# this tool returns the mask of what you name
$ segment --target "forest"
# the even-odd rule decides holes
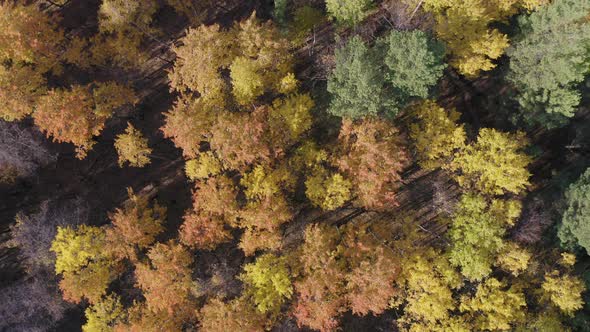
[[[347,331],[355,332],[590,331],[590,0],[3,0],[0,9],[0,331],[166,332]]]

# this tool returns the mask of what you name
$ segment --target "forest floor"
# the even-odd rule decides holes
[[[171,18],[172,12],[162,10],[155,21],[164,32],[146,46],[151,58],[141,70],[131,73],[112,72],[100,69],[85,75],[108,78],[113,77],[133,86],[142,98],[132,112],[122,112],[109,121],[93,149],[84,160],[76,160],[72,145],[50,143],[50,149],[60,155],[54,163],[42,169],[34,178],[26,179],[18,185],[0,192],[0,242],[9,239],[9,227],[18,211],[33,211],[45,200],[59,201],[80,198],[86,202],[91,213],[89,223],[99,225],[108,223],[107,212],[112,211],[127,198],[127,186],[151,195],[168,208],[169,229],[176,229],[181,222],[184,211],[191,206],[191,186],[184,174],[184,163],[180,150],[175,148],[170,140],[164,139],[159,129],[164,123],[163,113],[170,109],[176,96],[169,92],[167,72],[175,58],[170,49],[184,33],[188,23]],[[457,186],[441,171],[425,172],[414,163],[405,171],[398,195],[399,205],[387,214],[357,209],[349,205],[335,211],[323,213],[313,209],[302,209],[294,220],[284,230],[286,248],[301,243],[304,225],[317,221],[341,224],[354,220],[364,222],[387,218],[394,220],[408,211],[412,211],[416,225],[424,235],[423,241],[439,241],[443,246],[446,224],[436,221],[439,214],[449,212],[459,195]],[[543,193],[552,192],[548,187],[555,185],[550,179],[557,173],[575,165],[578,158],[590,158],[588,151],[577,150],[571,147],[580,130],[590,130],[590,111],[586,108],[566,127],[551,131],[541,130],[530,133],[533,145],[542,149],[531,169],[533,192],[525,202],[525,212],[535,208],[539,197],[546,199]],[[453,107],[463,114],[462,120],[471,125],[472,132],[487,126],[508,130],[512,129],[510,125],[497,121],[494,112],[499,98],[505,91],[500,80],[494,79],[494,72],[471,83],[448,70],[441,85],[439,102],[446,107]],[[336,45],[334,39],[337,29],[328,22],[316,28],[305,44],[295,51],[297,63],[297,74],[309,89],[325,83],[326,64]],[[144,168],[119,167],[113,144],[114,137],[125,129],[127,120],[146,135],[153,150],[152,163]],[[98,0],[74,0],[59,11],[64,20],[62,24],[69,33],[83,34],[96,29]],[[249,1],[233,0],[224,2],[224,8],[212,12],[205,24],[217,23],[226,26],[257,11],[259,17],[270,18],[270,1]],[[213,264],[227,266],[230,271],[237,272],[245,258],[234,244],[222,245],[216,252],[199,254],[197,260],[202,269],[196,273],[197,278],[207,279]],[[370,39],[393,26],[405,28],[412,27],[412,21],[392,17],[386,8],[380,8],[364,23],[354,31]],[[361,318],[345,315],[342,329],[350,331],[363,331],[367,325],[374,331],[391,331],[395,312],[378,317]],[[0,252],[0,284],[6,286],[22,276],[16,250],[3,248]],[[531,225],[531,221],[522,221],[512,233],[519,237],[519,226],[541,232],[551,224],[541,217]],[[288,321],[276,328],[276,332],[294,330],[295,325]],[[353,31],[338,30],[338,34],[345,35]]]

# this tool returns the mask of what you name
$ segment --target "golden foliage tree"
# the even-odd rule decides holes
[[[98,302],[105,293],[108,286],[115,276],[115,271],[113,267],[113,260],[107,255],[105,233],[103,229],[91,226],[82,225],[75,229],[68,227],[58,227],[57,233],[50,250],[56,253],[55,272],[62,275],[60,286],[65,300],[78,303],[84,296],[92,303]]]
[[[430,170],[446,165],[452,158],[453,154],[465,146],[466,134],[463,125],[457,124],[460,114],[454,110],[448,112],[443,108],[437,105],[434,101],[429,100],[416,105],[412,110],[412,114],[416,119],[410,126],[410,135],[415,145],[416,150],[418,154],[420,166],[425,169]]]
[[[338,173],[332,173],[323,167],[319,166],[314,169],[312,174],[306,179],[305,183],[306,189],[305,193],[307,197],[313,205],[321,208],[326,211],[333,210],[345,204],[351,197],[351,182]]]
[[[143,167],[151,162],[149,156],[153,150],[148,145],[146,139],[139,130],[135,129],[131,123],[129,122],[124,134],[119,134],[116,138],[114,144],[116,150],[118,154],[118,162],[120,167],[123,167],[127,162],[130,166],[137,167]]]
[[[528,141],[524,133],[518,132],[514,134],[500,132],[493,129],[484,128],[480,131],[476,142],[457,152],[454,159],[447,168],[455,172],[454,177],[462,187],[475,189],[485,194],[494,195],[500,195],[508,193],[518,194],[524,191],[528,185],[530,174],[527,167],[533,160],[522,150],[528,145]]]
[[[463,296],[461,300],[460,310],[472,315],[471,319],[473,323],[473,327],[478,330],[508,330],[516,323],[524,319],[525,315],[526,304],[525,297],[521,290],[513,286],[508,288],[505,283],[494,278],[490,278],[478,285],[477,290],[474,296],[470,298]]]
[[[445,42],[451,53],[450,64],[462,74],[469,77],[475,77],[482,71],[492,70],[496,65],[493,61],[498,59],[509,45],[508,37],[495,28],[490,27],[493,23],[503,21],[523,8],[531,10],[546,2],[545,0],[462,0],[458,1],[446,0],[427,0],[423,2],[425,10],[434,14],[436,22],[435,30],[439,38]]]

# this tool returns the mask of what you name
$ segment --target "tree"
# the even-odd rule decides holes
[[[462,283],[460,276],[441,253],[429,248],[425,250],[419,250],[401,263],[404,267],[397,282],[401,291],[395,297],[394,307],[399,307],[405,300],[404,314],[398,322],[400,329],[407,329],[413,331],[427,330],[434,331],[440,328],[454,316],[452,312],[457,306],[457,302],[454,298],[452,290],[460,287]]]
[[[561,243],[565,247],[573,249],[577,246],[583,247],[590,254],[590,167],[579,177],[579,179],[569,186],[565,193],[565,200],[567,205],[562,216],[562,221],[559,227],[558,235]]]
[[[577,87],[590,71],[590,23],[585,18],[590,11],[590,4],[583,0],[557,0],[527,16],[521,17],[519,23],[521,34],[508,53],[511,61],[507,78],[516,88],[518,94],[516,98],[520,106],[518,116],[530,124],[540,124],[550,128],[563,124],[573,116],[581,99],[580,93]]]
[[[218,71],[229,67],[235,55],[232,33],[223,30],[217,25],[206,26],[202,25],[196,28],[190,29],[182,40],[182,45],[172,48],[177,57],[172,70],[169,75],[172,88],[180,92],[191,90],[200,94],[202,104],[210,108],[215,107],[222,109],[224,105],[224,82]]]
[[[55,258],[51,250],[52,243],[56,236],[58,227],[70,226],[78,224],[86,221],[88,210],[82,200],[77,199],[58,203],[51,201],[45,201],[40,204],[37,212],[26,214],[22,212],[17,213],[14,224],[10,226],[11,239],[7,243],[7,247],[18,247],[22,265],[25,269],[27,273],[33,276],[41,270],[51,270],[55,275]]]
[[[374,115],[381,111],[385,105],[384,98],[382,94],[382,90],[384,82],[384,78],[378,61],[360,37],[354,36],[342,47],[335,50],[335,60],[336,66],[328,78],[328,82],[327,89],[332,98],[328,110],[330,114],[337,116],[355,119],[370,115]]]
[[[86,323],[82,327],[82,332],[105,332],[112,331],[114,326],[124,316],[124,310],[118,296],[112,294],[102,298],[101,300],[88,307],[85,311]]]
[[[552,303],[556,306],[565,314],[572,317],[575,312],[583,307],[584,302],[582,298],[582,294],[586,289],[586,288],[582,280],[578,277],[567,274],[562,274],[555,270],[545,274],[544,280],[541,286],[544,293],[548,296]]]
[[[112,226],[106,229],[106,241],[108,244],[108,251],[112,253],[114,257],[121,259],[128,258],[134,261],[137,259],[137,255],[140,251],[148,248],[151,244],[155,242],[156,238],[163,230],[162,224],[166,218],[166,208],[161,206],[156,201],[151,207],[147,197],[135,195],[131,187],[127,189],[129,198],[122,208],[117,208],[113,213],[109,214],[109,218],[112,222]]]
[[[208,137],[215,119],[213,109],[204,103],[203,98],[196,99],[185,96],[182,96],[176,100],[172,109],[168,112],[164,113],[165,119],[165,124],[160,128],[163,133],[165,138],[169,138],[174,142],[175,146],[181,149],[185,158],[195,158],[199,153],[200,143]]]
[[[258,97],[264,93],[264,83],[262,75],[260,73],[261,69],[256,61],[242,56],[240,56],[235,58],[230,67],[232,86],[232,92],[239,104],[244,105],[250,104]]]
[[[264,107],[258,107],[251,113],[228,113],[220,114],[217,120],[211,129],[211,137],[209,141],[212,149],[218,156],[226,168],[233,169],[242,170],[249,165],[256,162],[264,162],[269,160],[272,152],[267,138],[268,126],[266,119],[268,110]]]
[[[56,20],[42,11],[34,4],[27,6],[5,2],[0,5],[0,24],[2,27],[0,34],[0,58],[2,62],[11,62],[15,65],[30,64],[34,64],[38,73],[43,73],[48,71],[57,64],[57,60],[61,46],[64,40],[64,36],[62,31],[58,29]]]
[[[92,304],[98,301],[106,292],[108,285],[115,277],[112,260],[106,253],[105,233],[103,229],[91,226],[81,225],[76,229],[69,227],[58,227],[56,236],[52,244],[51,249],[56,255],[55,270],[56,274],[62,274],[60,285],[65,300],[77,303],[85,296]]]
[[[458,172],[453,175],[461,187],[476,189],[485,194],[494,195],[501,195],[507,193],[519,194],[527,187],[530,174],[526,168],[531,163],[532,159],[522,151],[528,145],[528,141],[523,133],[519,132],[512,134],[499,132],[493,129],[483,128],[479,133],[476,143],[469,145],[456,153],[454,159],[449,166],[450,170]]]
[[[218,298],[210,299],[200,310],[198,314],[201,331],[221,332],[232,331],[261,331],[265,329],[266,321],[265,317],[255,310],[242,296],[227,303]]]
[[[340,174],[331,172],[322,167],[317,167],[314,171],[311,176],[306,179],[305,184],[306,189],[305,193],[307,198],[310,200],[313,205],[321,208],[326,211],[333,210],[341,206],[350,199],[351,194],[350,192],[352,184]]]
[[[344,236],[341,243],[344,249],[342,253],[349,271],[344,272],[346,284],[346,299],[349,307],[353,314],[365,316],[371,313],[375,315],[380,314],[388,308],[388,303],[395,293],[394,282],[398,276],[400,270],[400,266],[397,258],[389,247],[374,233],[380,233],[370,224],[359,225],[351,223],[344,226]]]
[[[383,49],[383,61],[387,71],[385,77],[386,81],[394,88],[394,92],[402,104],[407,102],[410,97],[415,97],[424,98],[428,97],[430,88],[436,85],[438,81],[443,75],[443,71],[446,66],[443,60],[445,54],[443,45],[434,40],[421,30],[407,31],[402,31],[392,30],[385,38],[380,41]]]
[[[239,277],[245,283],[245,296],[252,298],[258,310],[262,313],[276,313],[280,312],[282,304],[292,296],[293,290],[290,277],[290,273],[284,257],[278,257],[272,254],[265,254],[257,258],[255,262],[244,266],[244,273]]]
[[[334,164],[352,181],[353,187],[356,192],[360,205],[366,208],[382,209],[396,205],[395,192],[401,180],[401,172],[408,161],[408,157],[405,151],[404,144],[396,128],[386,121],[382,120],[367,119],[357,122],[346,119],[342,121],[342,125],[338,139],[338,145]]]
[[[496,66],[493,61],[500,57],[509,44],[508,38],[497,29],[489,27],[495,22],[504,20],[523,8],[529,10],[536,8],[546,1],[542,0],[520,0],[510,1],[496,0],[484,1],[478,0],[458,1],[436,0],[427,0],[423,2],[425,10],[434,14],[436,22],[435,30],[439,38],[444,41],[450,52],[451,57],[450,64],[462,74],[468,77],[475,77],[482,71],[492,70]]]
[[[99,83],[94,86],[74,86],[69,90],[58,89],[49,91],[46,95],[42,96],[33,115],[36,124],[48,137],[52,136],[54,141],[63,142],[69,142],[75,145],[77,158],[83,159],[94,144],[93,136],[99,135],[104,127],[106,120],[112,116],[112,112],[117,108],[127,104],[136,102],[133,91],[115,83]],[[114,90],[119,92],[111,94]]]
[[[498,256],[496,261],[496,265],[509,272],[516,277],[523,273],[527,268],[531,259],[532,255],[528,250],[522,248],[517,244],[512,242],[506,244]]]
[[[185,211],[184,221],[180,228],[179,237],[181,242],[188,246],[200,249],[213,250],[218,244],[226,242],[232,239],[230,231],[225,226],[234,222],[238,212],[238,207],[236,201],[236,193],[232,181],[225,177],[220,176],[216,177],[212,177],[203,182],[198,182],[193,193],[193,209]]]
[[[137,167],[143,167],[151,162],[149,156],[152,152],[147,143],[147,139],[143,136],[141,132],[136,129],[129,122],[124,134],[119,134],[116,138],[114,144],[116,151],[117,149],[119,166],[122,167],[128,162],[130,166]]]
[[[502,238],[507,227],[513,225],[520,214],[521,204],[517,201],[492,200],[491,202],[480,196],[467,194],[462,197],[452,218],[452,222],[449,234],[452,244],[448,253],[450,262],[454,265],[461,268],[461,272],[468,280],[481,280],[491,273],[491,268],[496,256],[505,244]]]
[[[176,332],[183,332],[182,326],[186,323],[190,324],[192,323],[188,317],[194,316],[194,311],[187,308],[181,308],[182,312],[176,312],[171,316],[166,310],[154,311],[149,309],[145,302],[134,302],[133,305],[127,309],[125,314],[118,320],[112,330],[115,332],[144,332],[142,331],[151,332],[165,331]]]
[[[233,184],[231,180],[222,176],[217,177],[212,177],[203,182],[198,182],[193,193],[193,206],[192,210],[187,210],[183,216],[184,221],[180,228],[179,238],[181,242],[188,246],[201,249],[213,250],[219,244],[231,240],[231,233],[225,226],[234,222],[238,212],[238,206],[236,202],[236,192]]]
[[[235,25],[233,29],[237,36],[237,44],[239,52],[238,57],[244,57],[250,59],[255,62],[256,73],[260,76],[264,86],[263,91],[273,90],[278,91],[284,78],[289,76],[292,72],[293,62],[293,57],[289,51],[290,43],[285,39],[281,35],[277,28],[273,25],[271,21],[261,22],[256,18],[255,12],[247,19],[242,21]],[[232,82],[233,87],[235,88],[235,82]],[[236,95],[238,101],[241,99]]]
[[[339,263],[336,249],[340,238],[337,228],[322,224],[311,224],[305,230],[305,236],[301,251],[300,261],[304,278],[294,283],[297,296],[293,313],[299,326],[307,326],[313,329],[324,331],[334,330],[338,325],[337,315],[345,311],[345,299],[343,295],[344,280]]]
[[[317,225],[309,225],[305,231],[305,241],[301,247],[298,259],[301,278],[293,284],[298,295],[294,310],[294,314],[300,326],[305,325],[311,328],[326,331],[336,330],[338,323],[338,315],[348,310],[360,315],[381,314],[388,306],[388,302],[395,293],[394,282],[399,272],[399,264],[389,248],[375,236],[376,229],[370,229],[376,225],[367,224],[348,224],[339,229],[324,223]]]
[[[262,23],[258,21],[254,12],[249,18],[237,23],[231,30],[221,30],[218,25],[204,26],[189,30],[183,41],[184,45],[172,49],[177,55],[177,60],[170,75],[172,87],[180,92],[189,90],[199,93],[202,102],[210,107],[224,108],[226,95],[230,87],[226,85],[221,73],[221,69],[230,69],[231,84],[233,93],[239,103],[243,105],[251,103],[265,91],[280,88],[281,80],[291,71],[292,63],[292,57],[288,51],[289,43],[282,38],[271,22]]]
[[[206,19],[209,8],[214,6],[216,2],[209,0],[166,0],[165,2],[170,6],[174,8],[178,13],[186,17],[193,26],[200,24],[204,20]]]
[[[309,130],[312,124],[312,117],[310,111],[314,106],[314,102],[308,94],[293,94],[283,99],[278,99],[274,101],[271,111],[269,113],[269,125],[273,139],[280,148],[287,146],[298,140],[302,134]],[[280,141],[284,144],[279,144]]]
[[[137,280],[137,285],[143,292],[148,308],[153,311],[165,311],[172,315],[176,312],[189,305],[189,295],[192,284],[190,264],[191,265],[193,260],[190,253],[180,244],[171,241],[167,243],[157,243],[148,251],[149,263],[137,263],[135,273]]]
[[[368,15],[367,11],[373,5],[372,0],[345,0],[341,1],[337,0],[325,0],[326,8],[329,15],[334,18],[339,22],[351,26],[355,25],[359,23]]]
[[[514,287],[507,288],[506,284],[494,278],[490,278],[478,285],[476,293],[474,297],[470,298],[463,296],[461,300],[460,309],[463,312],[471,313],[473,317],[474,327],[479,330],[509,330],[517,322],[525,318],[526,303],[524,294],[518,288]]]
[[[150,28],[153,14],[157,11],[157,6],[156,2],[152,0],[144,1],[108,0],[103,0],[99,9],[99,27],[101,32],[112,33],[122,30],[139,29],[144,31]]]
[[[223,168],[218,158],[210,151],[206,151],[197,155],[195,159],[191,159],[186,162],[185,167],[185,172],[188,178],[193,181],[206,179],[212,176],[218,175],[222,172]]]
[[[17,121],[22,119],[33,112],[35,105],[37,101],[45,91],[45,80],[41,73],[35,70],[30,66],[15,64],[10,66],[0,65],[0,97],[4,101],[0,109],[0,118],[6,121]]]
[[[418,155],[420,166],[425,169],[431,170],[448,165],[454,154],[464,148],[466,139],[466,134],[463,125],[456,124],[461,114],[452,109],[448,112],[433,101],[427,100],[417,105],[412,108],[412,114],[416,119],[410,126],[410,135],[415,145]]]

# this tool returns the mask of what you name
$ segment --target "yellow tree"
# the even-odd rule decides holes
[[[57,274],[62,274],[60,285],[65,300],[79,303],[84,296],[92,303],[98,302],[105,293],[108,285],[116,276],[112,258],[107,255],[105,233],[103,229],[91,226],[82,225],[75,229],[68,227],[58,227],[57,234],[52,244],[51,249],[56,255],[55,269]]]
[[[210,151],[205,151],[207,152],[200,153],[195,159],[191,159],[186,162],[185,168],[185,172],[188,178],[193,181],[206,179],[212,176],[218,175],[222,172],[223,168],[222,164],[216,156]]]
[[[424,0],[423,5],[425,10],[434,14],[436,22],[435,30],[439,38],[445,42],[451,53],[450,64],[462,74],[469,77],[475,77],[482,71],[492,70],[497,65],[493,62],[502,55],[509,44],[508,37],[496,29],[490,27],[493,23],[504,20],[523,8],[530,10],[548,1],[545,0],[460,0],[456,1],[448,0]]]
[[[462,187],[475,189],[485,194],[494,195],[501,195],[507,193],[519,194],[527,188],[530,175],[527,167],[533,160],[522,150],[528,145],[528,141],[524,133],[518,132],[514,134],[500,132],[493,129],[484,128],[480,131],[476,142],[457,152],[454,159],[447,168],[455,172],[453,176]]]
[[[463,125],[457,124],[460,114],[454,110],[448,112],[443,108],[437,105],[435,101],[428,100],[419,104],[412,108],[412,115],[416,118],[410,126],[410,135],[414,143],[419,159],[420,166],[425,169],[430,170],[446,165],[451,160],[454,153],[465,147],[466,135]]]
[[[405,300],[404,314],[398,322],[400,329],[432,331],[442,328],[452,317],[458,303],[453,296],[453,290],[459,288],[462,284],[460,276],[441,253],[429,248],[424,250],[419,250],[401,262],[403,267],[400,277],[397,282],[400,292],[394,297],[393,306],[398,308]]]
[[[153,150],[147,145],[147,139],[143,136],[141,132],[134,128],[132,124],[129,122],[124,134],[119,134],[115,140],[114,145],[119,157],[118,162],[120,167],[123,167],[127,162],[130,166],[137,167],[142,167],[150,163],[150,158],[149,156]]]
[[[494,278],[490,278],[478,285],[477,290],[474,296],[470,298],[464,295],[461,299],[460,310],[471,315],[471,319],[473,323],[473,327],[478,330],[510,330],[513,325],[525,318],[526,303],[524,294],[518,288],[513,286],[508,288],[505,283]]]
[[[341,206],[351,198],[351,190],[352,186],[351,182],[338,173],[333,173],[318,165],[314,170],[312,174],[305,180],[306,192],[305,190],[306,197],[310,200],[313,205],[321,208],[326,211],[333,210]]]

